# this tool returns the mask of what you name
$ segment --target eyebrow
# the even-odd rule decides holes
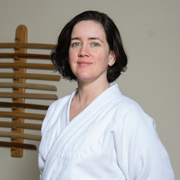
[[[98,40],[102,42],[103,43],[104,43],[100,38],[96,37],[91,37],[87,39],[90,40]],[[77,37],[75,37],[70,39],[72,40],[70,41],[75,40],[81,40],[81,38]]]

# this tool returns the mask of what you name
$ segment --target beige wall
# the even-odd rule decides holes
[[[15,0],[0,0],[0,42],[14,42],[15,30],[18,25],[23,24],[28,27],[28,42],[35,43],[56,43],[57,36],[65,23],[78,13],[90,9],[102,11],[108,14],[115,22],[119,28],[123,39],[125,48],[129,58],[129,63],[127,72],[120,77],[117,81],[123,93],[137,101],[144,109],[147,113],[155,119],[159,135],[170,156],[173,168],[175,172],[176,179],[180,179],[180,174],[179,170],[180,164],[180,140],[179,142],[180,132],[179,130],[180,124],[179,112],[180,108],[180,73],[179,69],[180,65],[180,19],[180,1],[176,0],[154,0],[148,1],[138,0],[134,1],[114,0],[93,0],[89,1],[79,0]],[[39,175],[37,163],[37,151],[25,150],[23,158],[10,158],[10,148],[0,148],[0,179],[5,180],[34,180],[38,179]],[[62,80],[57,85],[59,89],[57,93],[61,97],[72,92],[76,84]]]

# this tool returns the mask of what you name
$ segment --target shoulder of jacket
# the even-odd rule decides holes
[[[126,96],[122,95],[121,96],[117,102],[116,100],[116,103],[114,107],[118,110],[123,110],[127,112],[128,114],[128,112],[133,110],[138,111],[143,111],[142,107],[135,101],[132,99]]]
[[[66,95],[68,96],[65,96],[55,101],[49,106],[48,110],[51,110],[59,106],[63,105],[69,100],[70,96],[71,95]]]

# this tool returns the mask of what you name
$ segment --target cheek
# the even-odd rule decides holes
[[[100,61],[104,60],[105,56],[105,53],[103,51],[97,50],[99,51],[91,51],[91,56]]]
[[[97,62],[97,63],[101,63],[102,65],[106,64],[109,58],[109,57],[108,53],[104,52],[99,52],[101,53],[96,53],[94,57],[96,58]]]

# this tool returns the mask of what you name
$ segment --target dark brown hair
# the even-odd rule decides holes
[[[69,56],[69,50],[71,35],[73,29],[76,24],[81,21],[91,20],[100,23],[103,27],[105,31],[107,41],[109,45],[109,49],[114,52],[116,59],[115,63],[111,66],[108,67],[107,76],[108,82],[112,82],[116,80],[120,75],[120,74],[126,70],[127,61],[127,57],[123,47],[121,37],[119,32],[118,29],[114,23],[106,14],[95,11],[86,11],[76,16],[69,22],[68,22],[62,30],[58,38],[58,42],[54,49],[52,50],[51,55],[51,59],[53,63],[57,68],[57,69],[64,78],[71,80],[76,80],[76,76],[72,72],[68,62]]]

